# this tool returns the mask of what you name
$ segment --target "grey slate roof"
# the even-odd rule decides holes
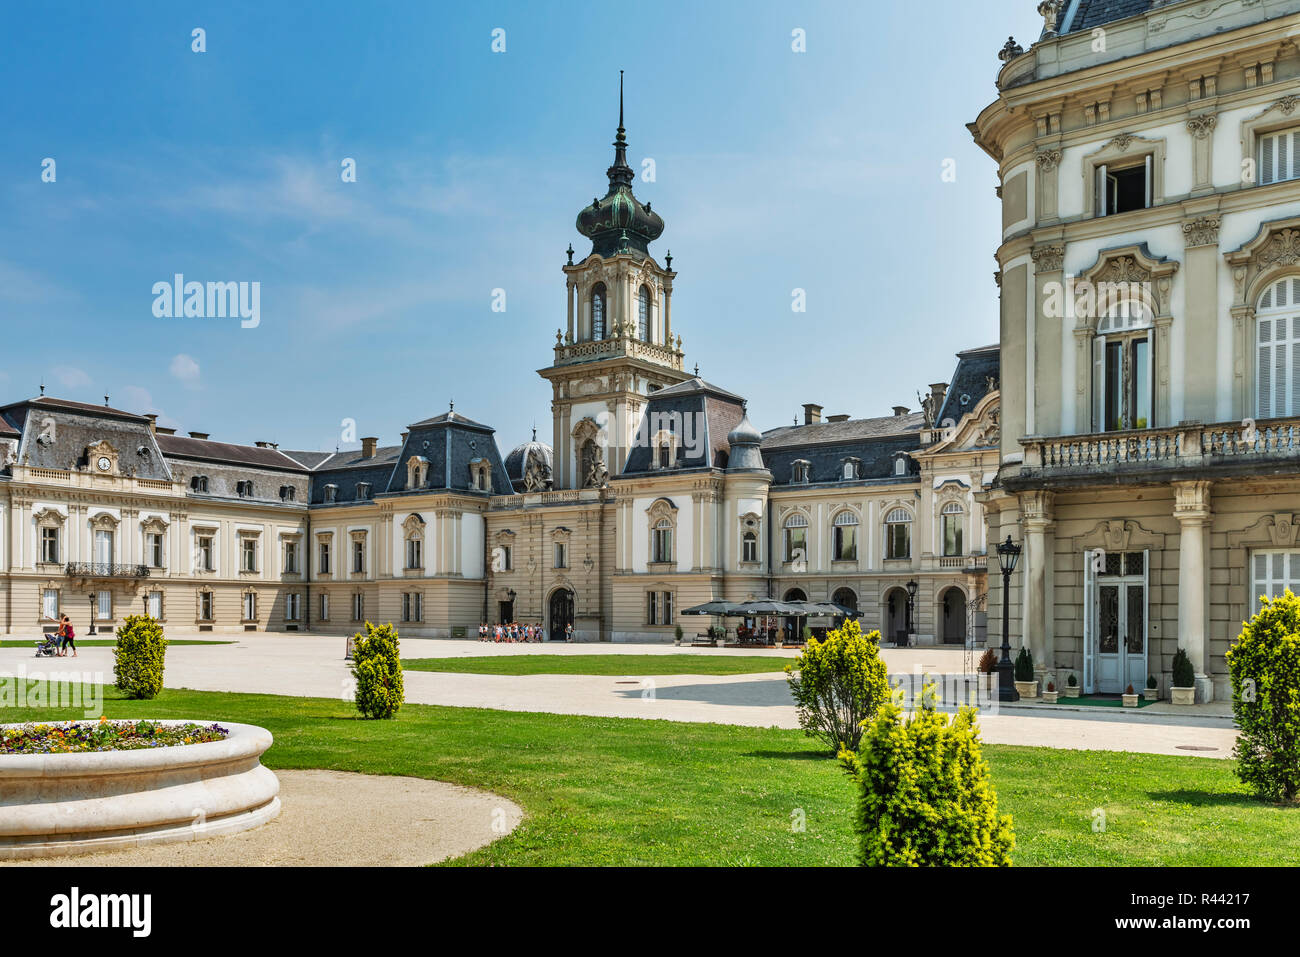
[[[1152,0],[1076,0],[1077,7],[1069,27],[1069,32],[1090,31],[1097,27],[1146,12],[1152,7]]]
[[[637,438],[621,474],[629,475],[655,471],[657,450],[651,446],[659,431],[673,431],[679,438],[674,468],[727,468],[729,455],[728,436],[744,416],[744,400],[735,394],[696,377],[648,395]]]
[[[282,453],[308,469],[314,469],[319,467],[339,453],[335,452],[282,450]]]
[[[988,393],[988,378],[992,377],[1000,386],[1000,350],[997,344],[958,353],[958,365],[936,421],[941,427],[948,419],[955,425],[960,423],[962,416],[969,413]]]
[[[265,469],[299,472],[306,470],[301,464],[275,449],[225,443],[185,436],[158,434],[156,438],[159,446],[166,455],[170,457],[235,465],[249,466]]]
[[[69,471],[89,469],[86,447],[105,440],[118,451],[123,474],[141,478],[167,480],[171,478],[168,467],[151,431],[149,418],[102,406],[41,397],[2,407],[0,416],[11,429],[21,434],[16,461],[32,467]]]
[[[825,444],[839,445],[883,437],[919,431],[924,427],[924,415],[918,412],[901,415],[849,420],[836,423],[824,422],[806,425],[796,425],[781,427],[763,432],[763,451]]]

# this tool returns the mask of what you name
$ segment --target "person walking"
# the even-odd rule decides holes
[[[565,629],[565,638],[566,642],[572,642],[573,638],[573,628],[572,623],[567,623]]]
[[[70,647],[74,657],[80,656],[75,645],[75,632],[71,622],[67,615],[63,614],[61,617],[61,623],[60,627],[62,632],[63,647],[62,656],[66,656],[67,651]]]

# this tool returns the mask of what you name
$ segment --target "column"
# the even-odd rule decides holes
[[[1053,605],[1051,565],[1054,542],[1054,493],[1046,491],[1020,493],[1019,501],[1024,532],[1024,549],[1021,559],[1024,569],[1024,634],[1021,645],[1027,644],[1032,655],[1036,676],[1041,680],[1040,690],[1046,686],[1046,682],[1054,679]]]
[[[671,287],[665,287],[664,292],[664,315],[665,337],[665,344],[671,351],[673,347],[673,339],[671,321]]]
[[[1209,649],[1207,629],[1208,617],[1208,536],[1206,531],[1212,519],[1211,498],[1211,483],[1207,481],[1173,482],[1175,501],[1174,513],[1180,525],[1178,601],[1178,644],[1187,654],[1195,670],[1196,703],[1213,701],[1213,685],[1209,675]]]
[[[567,318],[567,343],[573,343],[575,334],[575,313],[576,287],[574,282],[570,281],[566,284]]]

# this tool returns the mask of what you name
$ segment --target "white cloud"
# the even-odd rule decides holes
[[[187,354],[177,354],[171,361],[169,368],[170,374],[175,378],[189,386],[197,386],[200,376],[200,367],[198,362]]]
[[[76,367],[59,365],[53,371],[54,376],[64,388],[73,389],[88,387],[92,382],[90,376],[84,371]]]
[[[179,428],[179,423],[165,413],[157,406],[148,390],[138,386],[124,386],[121,391],[122,401],[113,403],[119,408],[139,414],[155,414],[159,425],[171,428]]]

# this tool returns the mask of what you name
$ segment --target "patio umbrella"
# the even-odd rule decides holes
[[[863,613],[834,602],[809,603],[814,606],[817,610],[808,612],[811,615],[826,615],[838,617],[855,618],[861,618]]]
[[[737,603],[720,600],[716,600],[681,610],[678,614],[722,617],[735,616],[739,613],[733,610]]]

